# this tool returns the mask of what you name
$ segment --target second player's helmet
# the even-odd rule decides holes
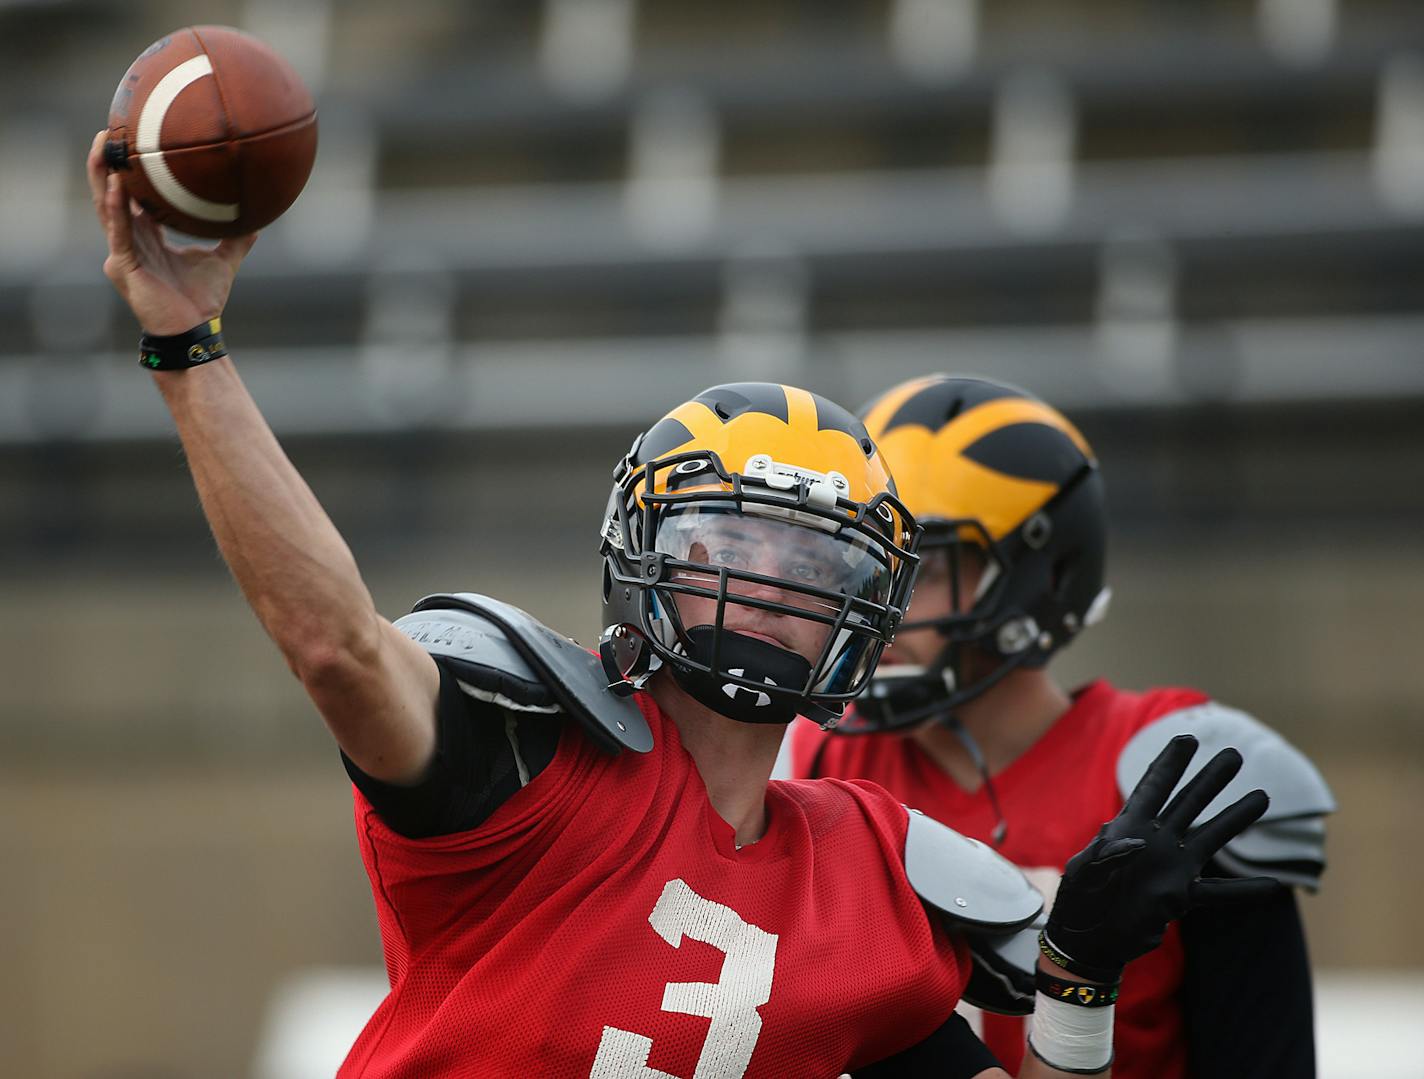
[[[683,690],[716,712],[746,722],[785,723],[799,713],[830,726],[864,686],[901,619],[912,583],[918,533],[861,421],[845,409],[806,391],[776,384],[744,383],[713,387],[670,412],[639,438],[616,469],[602,540],[604,635],[600,650],[613,687],[628,692],[665,664]]]
[[[916,622],[913,604],[901,629],[935,627],[945,639],[937,660],[928,666],[882,666],[842,732],[904,729],[933,718],[944,718],[1018,667],[1036,667],[1105,614],[1110,592],[1104,585],[1106,534],[1103,485],[1093,452],[1079,431],[1060,413],[1021,389],[984,379],[935,375],[898,385],[865,408],[866,424],[898,482],[900,494],[923,527],[921,589],[940,583],[951,590],[949,616]],[[964,561],[972,559],[977,583],[972,597],[957,595]],[[948,563],[931,575],[932,559]]]

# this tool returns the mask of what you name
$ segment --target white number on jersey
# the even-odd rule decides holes
[[[778,937],[746,922],[730,908],[697,895],[682,879],[669,880],[648,919],[653,928],[671,947],[680,948],[684,936],[715,947],[726,955],[718,983],[667,983],[661,1007],[664,1011],[708,1018],[712,1021],[691,1079],[740,1079],[746,1072],[763,1024],[757,1009],[769,1000]],[[678,1079],[647,1064],[652,1039],[605,1025],[590,1079]]]

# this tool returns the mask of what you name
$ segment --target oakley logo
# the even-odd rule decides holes
[[[771,697],[765,693],[728,683],[723,685],[722,690],[727,696],[735,701],[749,697],[754,697],[752,703],[754,707],[763,707],[771,704]],[[745,668],[731,668],[727,673],[739,677],[746,677]],[[777,686],[776,682],[768,677],[764,677],[763,682],[768,685]]]

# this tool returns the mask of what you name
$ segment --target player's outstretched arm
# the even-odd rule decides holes
[[[312,698],[346,754],[368,775],[395,783],[416,778],[433,755],[439,676],[432,658],[378,615],[349,549],[280,446],[228,359],[219,359],[187,371],[154,371],[152,375],[175,421],[203,509],[223,555],[254,612]],[[224,240],[214,250],[168,248],[157,225],[143,213],[133,214],[121,186],[104,164],[102,131],[93,142],[87,164],[91,194],[110,249],[103,269],[148,335],[179,335],[221,314],[239,265],[256,240],[256,234]]]

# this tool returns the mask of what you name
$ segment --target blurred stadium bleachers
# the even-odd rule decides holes
[[[1341,796],[1325,893],[1305,903],[1316,960],[1331,970],[1424,970],[1413,899],[1424,888],[1413,825],[1424,813],[1424,690],[1417,673],[1424,602],[1424,8],[1415,0],[515,0],[471,2],[336,0],[0,0],[0,371],[0,812],[0,916],[15,929],[0,947],[14,978],[0,992],[0,1071],[67,1079],[251,1075],[268,994],[297,968],[380,961],[334,750],[216,560],[157,396],[134,363],[135,326],[104,280],[80,162],[124,67],[152,38],[191,21],[232,23],[259,33],[292,58],[318,92],[322,127],[317,173],[296,208],[264,236],[241,275],[224,322],[245,379],[357,553],[382,608],[394,616],[425,592],[457,586],[499,593],[585,639],[597,631],[595,536],[612,463],[638,428],[704,385],[745,378],[799,382],[853,407],[895,380],[934,370],[975,371],[1022,384],[1078,418],[1101,455],[1111,498],[1116,611],[1062,661],[1067,674],[1107,673],[1126,685],[1192,681],[1266,719],[1315,756]]]

